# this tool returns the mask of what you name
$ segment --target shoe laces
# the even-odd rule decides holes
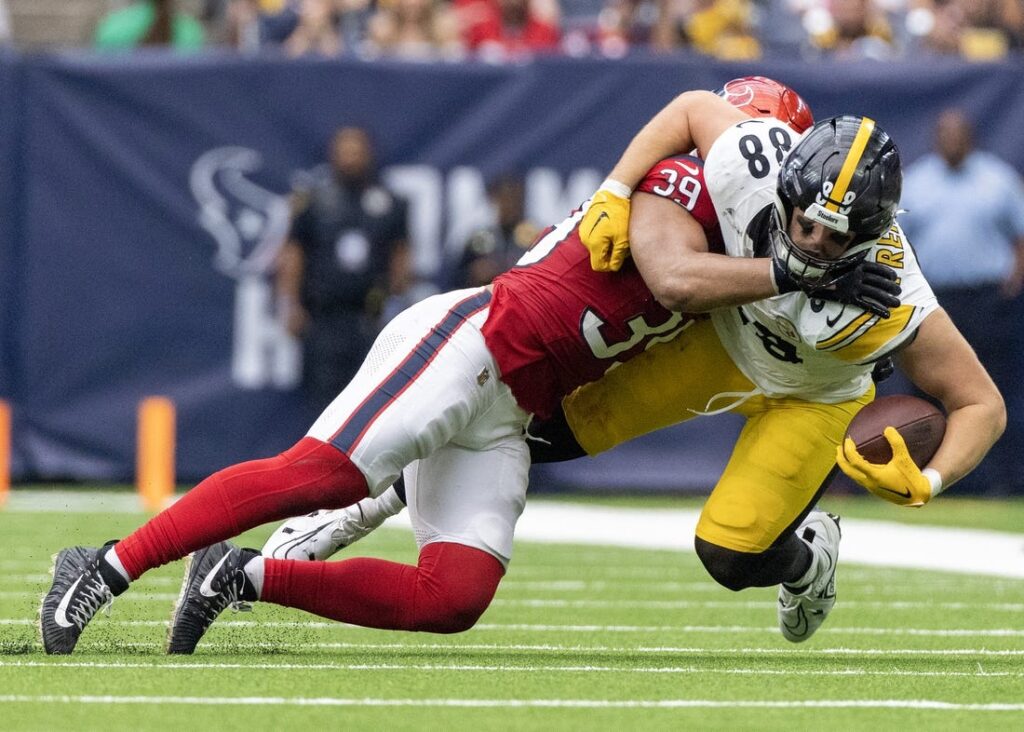
[[[111,590],[98,576],[98,567],[89,567],[87,575],[70,603],[65,616],[74,623],[81,632],[87,624],[102,608],[109,617],[114,598]]]

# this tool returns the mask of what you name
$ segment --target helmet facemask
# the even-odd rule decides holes
[[[809,294],[831,287],[839,277],[846,273],[865,257],[876,240],[852,243],[841,257],[833,259],[820,257],[801,248],[792,240],[788,232],[788,222],[783,221],[783,206],[777,205],[772,208],[768,226],[768,237],[771,256],[790,276],[800,289]]]

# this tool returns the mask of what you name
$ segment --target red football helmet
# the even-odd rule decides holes
[[[736,107],[754,117],[774,117],[782,121],[800,134],[814,124],[813,114],[805,101],[791,88],[770,78],[759,76],[749,76],[734,79],[726,83],[717,93]]]

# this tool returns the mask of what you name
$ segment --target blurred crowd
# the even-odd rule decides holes
[[[454,60],[473,57],[495,62],[515,61],[541,54],[617,57],[636,51],[660,53],[688,50],[722,59],[739,60],[798,54],[805,58],[832,56],[883,60],[927,54],[953,55],[974,60],[995,60],[1024,48],[1024,0],[63,0],[64,9],[75,3],[95,5],[98,19],[91,39],[99,49],[119,49],[162,44],[185,50],[222,46],[247,54],[273,49],[288,55],[392,57],[414,60]],[[42,12],[40,0],[0,0],[0,43],[18,43],[19,16]]]

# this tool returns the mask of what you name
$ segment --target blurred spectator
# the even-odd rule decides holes
[[[290,236],[280,254],[277,278],[278,293],[286,311],[289,332],[304,339],[304,386],[311,409],[318,412],[350,381],[368,351],[377,330],[377,316],[384,300],[393,258],[407,246],[407,204],[378,181],[372,146],[366,130],[347,126],[336,131],[329,146],[330,175],[306,193],[299,194]]]
[[[608,0],[599,13],[597,20],[597,49],[601,55],[614,58],[623,56],[632,48],[649,48],[655,51],[670,51],[678,47],[679,39],[673,16],[668,12],[672,0]]]
[[[201,23],[194,17],[178,9],[176,0],[144,0],[109,13],[99,21],[95,34],[95,48],[106,50],[119,50],[135,48],[141,46],[169,46],[182,50],[195,50],[204,46],[205,36]]]
[[[862,58],[877,59],[887,59],[896,55],[892,29],[885,14],[873,0],[830,0],[826,5],[810,9],[804,15],[803,20],[811,49],[819,53],[846,59]]]
[[[901,203],[908,211],[899,218],[940,301],[974,349],[1005,396],[1010,417],[1007,430],[980,471],[967,478],[996,489],[1024,488],[1024,474],[1011,474],[1023,448],[1021,418],[1022,387],[1019,380],[1024,367],[1020,346],[1011,340],[1024,320],[1024,298],[1020,297],[1024,280],[1024,185],[1017,171],[994,155],[974,148],[972,126],[962,109],[950,109],[942,113],[935,128],[935,151],[907,167]],[[998,465],[1007,469],[1003,475],[991,474]]]
[[[473,287],[489,284],[494,277],[512,267],[531,246],[539,232],[539,228],[524,217],[525,202],[523,181],[519,178],[506,176],[499,179],[489,186],[488,192],[495,223],[475,231],[468,239],[461,260],[457,268],[457,280],[452,287]]]
[[[343,41],[340,30],[340,16],[334,0],[301,0],[298,10],[298,21],[296,27],[285,40],[283,45],[287,53],[292,56],[312,55],[333,56],[340,55],[343,50]]]
[[[938,53],[960,55],[968,59],[981,61],[1002,58],[1012,49],[1020,49],[1024,40],[1024,4],[1019,0],[918,0],[918,5],[907,14],[907,25],[911,35],[919,39],[917,43],[922,49]]]
[[[0,0],[0,46],[8,44],[11,40],[11,36],[10,15],[5,0]]]
[[[727,60],[744,60],[760,58],[761,47],[752,27],[752,7],[749,0],[693,0],[692,8],[683,21],[683,28],[687,44],[700,53]]]
[[[453,7],[456,11],[466,47],[487,59],[497,61],[526,57],[536,53],[557,51],[561,37],[560,24],[560,7],[557,0],[453,0]]]
[[[463,49],[456,18],[449,5],[442,0],[392,0],[388,3],[380,5],[371,17],[368,25],[367,46],[370,53],[422,60],[442,58],[456,59],[462,56]]]
[[[260,0],[205,0],[201,17],[207,27],[212,30],[211,36],[215,42],[245,52],[255,52],[260,48],[262,40],[260,22],[266,3]]]

